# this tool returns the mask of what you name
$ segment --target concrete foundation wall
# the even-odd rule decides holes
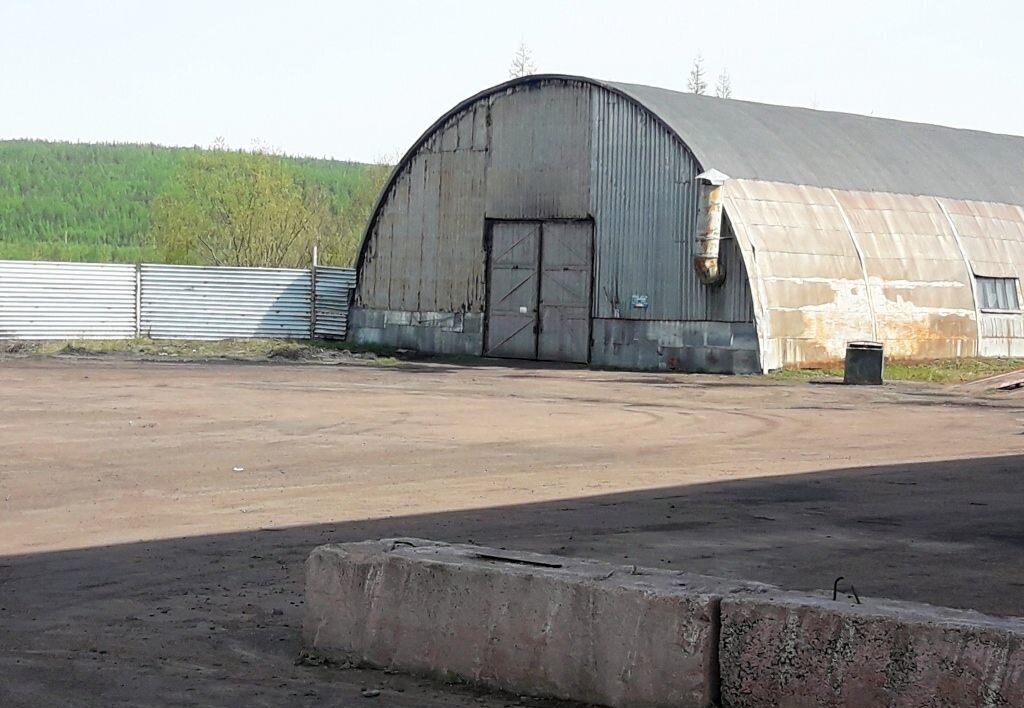
[[[868,599],[861,606],[819,594],[790,593],[765,585],[576,559],[406,539],[318,547],[307,560],[304,640],[316,652],[372,666],[462,679],[509,691],[627,708],[731,706],[839,707],[1024,706],[1024,618],[1002,618],[917,604]]]
[[[360,344],[371,344],[413,350],[430,354],[480,356],[483,348],[483,314],[476,313],[415,312],[353,308],[349,313],[350,330],[349,339]]]
[[[632,369],[669,370],[696,373],[727,373],[750,374],[761,373],[756,329],[752,323],[700,321],[687,322],[639,320],[593,319],[591,361],[592,365]]]
[[[765,598],[725,597],[721,605],[721,693],[723,705],[739,708],[783,705],[793,708],[813,708],[833,706],[885,706],[909,708],[923,706],[1024,706],[1024,619],[996,619],[978,613],[893,601],[867,600],[861,605],[793,593],[777,593]]]
[[[742,590],[755,593],[759,586],[664,571],[635,572],[635,568],[567,558],[505,552],[471,546],[448,546],[413,540],[325,546],[316,549],[307,561],[306,642],[317,651],[376,666],[448,678],[452,676],[511,691],[624,707],[704,708],[717,700],[718,602],[723,595]]]
[[[752,323],[593,319],[591,364],[595,366],[648,370],[668,370],[695,373],[722,373],[755,374],[761,372],[756,331]],[[484,314],[478,313],[413,312],[352,308],[349,318],[351,323],[350,340],[360,343],[410,349],[429,354],[480,356],[483,349]]]

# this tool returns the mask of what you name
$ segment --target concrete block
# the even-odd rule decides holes
[[[760,363],[757,350],[752,350],[738,349],[733,351],[733,373],[740,374],[761,374]]]
[[[921,707],[928,706],[1024,706],[1024,620],[992,618],[976,613],[901,602],[869,600],[858,606],[789,592],[754,597],[730,596],[721,603],[721,704],[737,708],[768,706],[806,707],[857,706]]]
[[[712,348],[708,347],[706,350],[704,373],[720,373],[724,374],[733,373],[734,369],[733,358],[733,350],[725,348]]]
[[[712,322],[707,325],[706,343],[708,347],[721,348],[728,348],[732,346],[733,334],[733,329],[730,323],[718,323]]]
[[[349,341],[360,344],[380,345],[384,344],[384,330],[375,328],[365,327],[361,327],[355,328],[350,325],[346,338]]]
[[[722,596],[735,592],[756,593],[768,587],[674,572],[647,570],[583,560],[402,539],[318,547],[307,560],[305,642],[318,652],[383,668],[461,679],[519,693],[554,697],[625,708],[706,707],[718,700],[718,609]]]
[[[708,373],[707,349],[703,347],[697,348],[687,348],[685,358],[685,368],[680,370],[692,373]]]
[[[752,350],[756,351],[759,347],[756,328],[753,324],[745,323],[732,323],[732,348],[740,350]]]
[[[663,370],[689,372],[693,372],[693,355],[694,349],[687,347],[662,347],[658,350],[660,359],[658,368]]]
[[[384,327],[384,320],[385,312],[380,310],[374,310],[352,307],[349,312],[349,324],[350,328],[358,328],[379,329]]]
[[[385,327],[400,326],[408,326],[412,324],[415,313],[410,311],[402,311],[388,310],[384,312]]]
[[[693,348],[698,348],[706,345],[708,332],[706,324],[702,322],[683,322],[681,323],[672,323],[677,325],[681,336],[681,346]]]
[[[467,313],[469,312],[463,314],[463,329],[462,331],[468,335],[481,335],[483,331],[484,316],[479,313]]]

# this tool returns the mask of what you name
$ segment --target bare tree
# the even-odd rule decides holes
[[[707,88],[705,77],[704,59],[702,55],[698,54],[695,58],[689,75],[688,84],[688,90],[692,93],[700,95],[706,94]]]
[[[715,95],[719,98],[731,98],[732,94],[731,79],[727,71],[723,70],[719,76],[716,84]]]
[[[537,70],[532,57],[532,53],[523,41],[521,41],[510,66],[509,73],[509,78],[518,78],[530,75],[535,74]]]

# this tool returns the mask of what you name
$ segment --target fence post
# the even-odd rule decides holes
[[[141,295],[141,263],[135,263],[135,339],[141,337],[141,304],[142,300]]]
[[[315,242],[312,246],[310,276],[310,325],[309,339],[315,339],[316,335],[316,283],[317,279],[316,275],[318,262],[318,247]]]

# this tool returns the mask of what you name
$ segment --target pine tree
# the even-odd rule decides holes
[[[522,40],[510,65],[509,74],[509,78],[518,78],[530,75],[535,74],[537,70],[532,57],[532,53]]]
[[[692,93],[700,95],[706,94],[707,88],[707,84],[705,78],[704,59],[702,55],[698,54],[695,58],[688,80],[688,90]]]
[[[732,97],[731,79],[727,71],[723,70],[719,76],[716,85],[715,95],[719,98],[725,98],[727,99]]]

